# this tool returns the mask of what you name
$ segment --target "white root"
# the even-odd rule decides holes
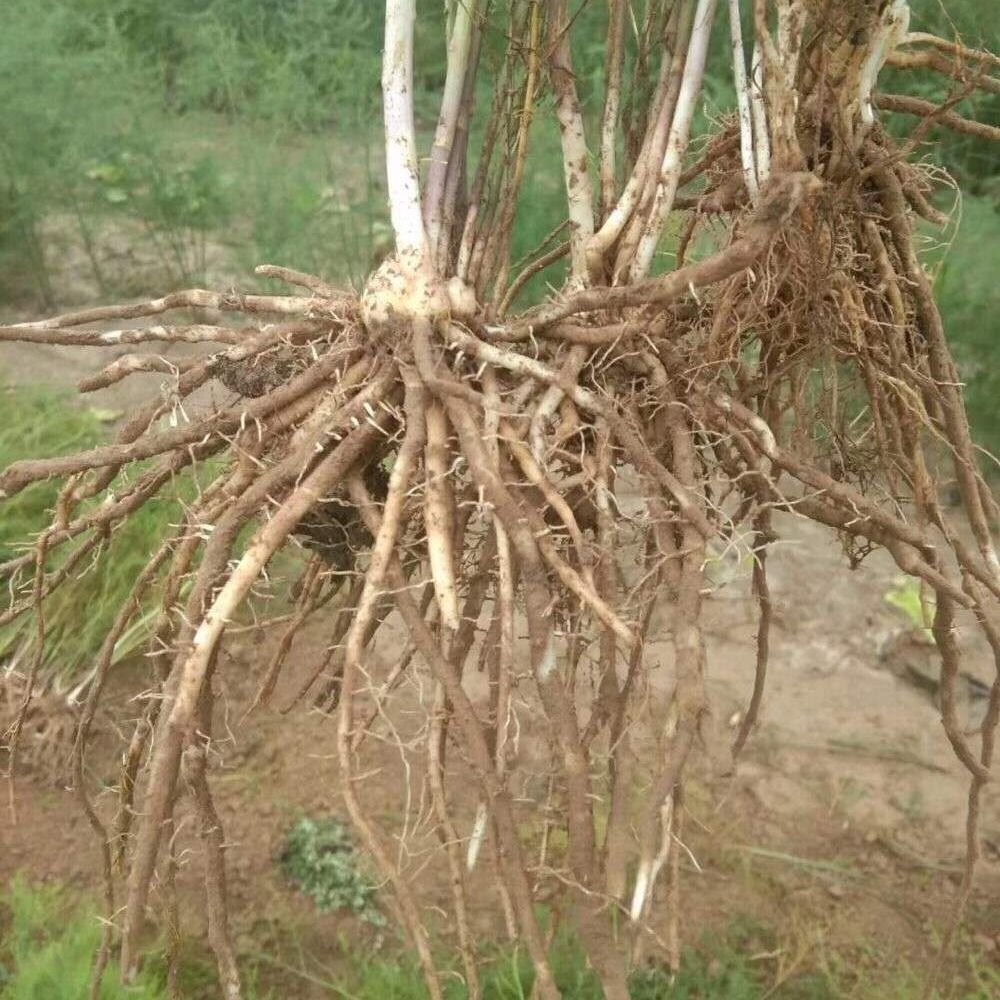
[[[643,860],[638,867],[630,910],[630,919],[634,923],[639,921],[645,908],[646,897],[650,884],[650,878],[652,866],[652,860]]]
[[[309,475],[258,532],[209,609],[194,636],[191,652],[184,664],[176,698],[169,719],[172,728],[180,732],[188,731],[193,721],[203,683],[217,645],[231,619],[273,555],[304,516],[329,490],[337,477],[340,463],[336,449]]]
[[[660,808],[660,843],[657,853],[653,855],[649,844],[643,845],[644,849],[638,866],[630,909],[630,918],[633,923],[639,922],[648,911],[658,877],[669,856],[673,839],[673,789],[665,797]],[[678,719],[676,701],[673,701],[665,721],[664,736],[668,744],[676,735]]]
[[[508,447],[528,481],[538,488],[561,520],[569,534],[588,585],[592,585],[586,544],[573,511],[526,446],[517,437],[513,428],[506,424],[501,424],[502,428],[507,440]]]
[[[549,386],[543,394],[532,415],[529,430],[529,438],[531,445],[531,452],[538,464],[544,469],[546,465],[546,451],[544,433],[546,424],[551,420],[565,397],[563,390],[558,386]],[[575,382],[584,363],[589,355],[589,349],[584,345],[574,345],[570,352],[563,370],[566,377],[569,381]]]
[[[460,624],[453,551],[453,540],[455,531],[454,514],[454,500],[448,477],[450,473],[447,420],[443,407],[437,402],[428,405],[426,412],[427,438],[425,449],[426,491],[424,509],[428,554],[435,594],[443,625],[452,630],[457,630]]]
[[[500,640],[496,705],[494,765],[497,777],[502,784],[506,772],[508,752],[508,734],[511,710],[512,684],[514,669],[514,617],[515,591],[510,540],[499,516],[495,512],[493,518],[498,561],[497,598],[500,623]],[[494,470],[499,473],[500,463],[499,430],[500,426],[498,381],[494,367],[488,365],[484,371],[483,382],[487,403],[484,421],[484,430],[486,450]],[[467,851],[467,866],[470,873],[475,868],[487,830],[489,807],[485,799],[480,799]]]

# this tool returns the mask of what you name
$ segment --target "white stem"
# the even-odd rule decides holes
[[[448,167],[460,112],[471,48],[472,30],[479,0],[463,0],[457,7],[448,43],[446,78],[426,183],[426,225],[429,242],[432,247],[437,246],[440,233]]]
[[[650,120],[641,150],[632,173],[620,198],[591,243],[591,252],[595,255],[603,255],[619,237],[641,203],[650,175],[659,169],[663,151],[655,152],[662,142],[662,136],[668,133],[673,110],[674,101],[671,96],[672,81],[681,77],[688,30],[693,9],[693,0],[682,0],[681,4],[675,6],[671,14],[672,22],[673,45],[669,60],[664,53],[657,86],[656,99],[652,105]],[[655,167],[651,162],[655,153]]]
[[[560,130],[569,219],[571,228],[571,268],[573,279],[588,284],[587,247],[594,233],[593,191],[589,168],[589,156],[582,114],[573,74],[569,40],[569,23],[566,0],[556,0],[551,14],[550,39],[553,49],[551,56],[551,72],[556,99],[555,107]]]
[[[802,45],[802,36],[806,19],[806,12],[802,0],[779,0],[778,9],[778,24],[777,45],[785,75],[785,84],[788,91],[794,94],[797,102],[798,95],[795,82]]]
[[[907,0],[893,0],[882,13],[869,46],[868,55],[859,75],[858,101],[862,122],[867,126],[873,125],[875,118],[872,103],[872,95],[880,72],[887,58],[898,45],[905,41],[909,24],[910,12]]]
[[[661,234],[673,205],[690,135],[690,129],[702,85],[711,30],[718,0],[699,0],[692,31],[683,78],[651,213],[629,273],[631,281],[638,281],[646,276],[652,263]]]
[[[413,108],[413,36],[416,0],[386,0],[385,36],[382,77],[387,179],[391,219],[400,264],[413,274],[429,263],[428,243],[423,221],[420,200],[420,188]]]
[[[650,890],[646,894],[647,911],[660,873],[670,854],[673,838],[673,793],[667,795],[661,810],[661,842],[656,856],[653,861],[649,881]]]
[[[754,146],[758,184],[762,187],[770,175],[771,152],[767,116],[767,111],[764,96],[764,62],[759,44],[755,43],[752,54],[750,95],[754,135]]]
[[[645,157],[640,156],[622,194],[617,203],[591,242],[590,249],[593,254],[603,254],[616,240],[628,222],[639,203],[645,178]]]
[[[619,118],[621,96],[624,34],[625,0],[609,0],[608,50],[606,57],[605,100],[602,119],[601,140],[601,163],[602,211],[608,211],[614,202],[616,134]]]
[[[753,203],[757,201],[759,191],[753,141],[753,124],[751,115],[749,91],[742,34],[742,27],[739,0],[729,0],[730,25],[731,33],[734,78],[740,127],[740,137],[741,159],[747,190]]]
[[[641,917],[645,907],[646,895],[650,885],[650,878],[653,861],[645,860],[640,863],[637,873],[630,910],[630,918],[633,923],[637,922]]]
[[[486,832],[489,814],[488,807],[485,801],[480,801],[477,807],[474,823],[467,847],[466,863],[467,871],[471,873],[475,869]]]

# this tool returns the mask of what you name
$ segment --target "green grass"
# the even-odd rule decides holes
[[[103,297],[137,291],[132,282],[144,270],[144,288],[203,283],[210,272],[224,282],[265,259],[338,277],[347,269],[367,273],[374,222],[370,215],[372,169],[366,158],[377,129],[380,42],[375,8],[348,0],[302,0],[287,6],[259,0],[182,0],[178,4],[113,0],[13,0],[5,6],[0,44],[0,290],[0,300],[49,309],[78,297],[82,277]],[[427,38],[428,68],[439,61]],[[65,272],[67,258],[77,273]]]
[[[751,918],[735,914],[722,932],[704,934],[696,946],[684,950],[680,972],[674,977],[652,965],[633,974],[629,991],[635,1000],[919,1000],[924,984],[919,974],[896,956],[883,952],[875,942],[861,954],[848,955],[817,948],[815,955],[797,974],[777,977],[775,959],[789,951],[774,930]],[[86,997],[91,964],[101,933],[93,907],[67,889],[34,885],[16,877],[0,899],[0,1000],[82,1000]],[[344,1000],[425,1000],[427,995],[416,962],[408,953],[394,956],[342,942],[336,969],[314,963],[307,965],[302,943],[295,949],[298,967],[266,953],[252,952],[241,956],[247,999],[290,995],[327,996]],[[534,976],[524,952],[485,946],[480,949],[480,975],[484,1000],[529,1000]],[[550,957],[554,976],[564,1000],[601,1000],[601,991],[578,942],[569,934],[557,933]],[[181,942],[177,969],[180,994],[188,1000],[207,1000],[216,994],[214,964],[204,942],[190,937]],[[139,981],[126,989],[118,984],[118,969],[112,961],[105,977],[101,1000],[159,1000],[166,997],[163,959],[154,952],[147,957]],[[991,1000],[1000,988],[1000,971],[982,955],[961,941],[966,965],[965,984],[946,993],[953,1000]],[[445,962],[443,980],[447,1000],[462,1000],[467,993]]]
[[[31,884],[16,876],[0,899],[0,1000],[88,1000],[93,960],[100,942],[101,922],[93,906],[66,888]],[[103,977],[99,1000],[167,1000],[171,994],[166,985],[166,968],[161,954],[147,954],[136,981],[126,987],[120,983],[118,963],[111,959]],[[177,968],[177,996],[190,1000],[216,998],[218,983],[214,961],[205,950],[196,951],[181,944]],[[275,1000],[274,996],[259,991],[254,970],[248,970],[244,980],[244,1000]]]
[[[185,471],[112,531],[110,537],[82,558],[70,577],[44,602],[45,638],[43,665],[46,675],[72,679],[89,669],[120,609],[124,606],[136,579],[167,535],[180,523],[185,503],[190,503],[221,469],[220,459],[209,459]],[[69,394],[40,387],[10,387],[0,390],[5,419],[0,424],[0,469],[17,460],[71,454],[109,441],[117,412],[83,406]],[[42,481],[3,501],[0,511],[0,562],[32,552],[39,533],[50,524],[61,481]],[[270,586],[257,589],[251,599],[256,612],[263,617],[287,611],[289,581],[300,573],[304,564],[299,550],[289,546],[272,560],[268,576]],[[29,662],[36,648],[37,634],[34,614],[27,612],[0,629],[0,664],[15,659],[22,664]],[[118,641],[114,658],[121,660],[141,647],[153,622],[158,589],[154,583],[142,608]],[[46,564],[47,572],[57,570],[84,540],[83,536],[50,551]],[[123,471],[113,487],[118,493],[148,470],[149,461]],[[33,565],[20,569],[20,599],[30,593]],[[256,527],[252,521],[242,530],[234,549],[238,555]],[[103,500],[99,496],[81,506],[84,514]],[[0,609],[7,609],[9,597],[0,600]]]
[[[924,984],[920,975],[903,961],[873,945],[863,956],[818,950],[797,972],[779,974],[778,959],[788,954],[788,943],[780,940],[774,930],[749,917],[735,915],[721,933],[705,933],[696,946],[684,949],[680,971],[674,976],[653,964],[634,972],[629,983],[631,1000],[921,1000]],[[411,956],[393,957],[359,954],[355,946],[337,975],[318,965],[313,972],[258,955],[259,968],[279,967],[321,988],[316,994],[353,1000],[426,1000],[427,995],[416,960]],[[534,974],[523,950],[479,948],[481,989],[485,1000],[529,1000]],[[602,991],[587,962],[585,951],[571,935],[558,933],[549,956],[555,982],[564,1000],[602,1000]],[[964,985],[945,994],[952,1000],[991,1000],[1000,984],[1000,974],[979,952],[969,952]],[[442,979],[447,1000],[464,1000],[466,993],[454,964],[444,964]],[[298,956],[306,961],[301,947]]]
[[[744,936],[751,922],[736,920],[725,938],[706,937],[697,949],[685,950],[681,971],[673,980],[665,970],[650,966],[634,974],[629,984],[632,1000],[761,1000],[768,987],[765,967],[750,958],[749,939]],[[426,1000],[427,995],[417,963],[409,956],[390,958],[369,956],[354,959],[335,981],[327,975],[324,980],[329,993],[351,1000]],[[530,962],[522,950],[482,947],[479,954],[481,987],[484,1000],[529,1000],[534,978]],[[603,1000],[599,983],[588,967],[585,953],[573,936],[558,933],[550,953],[551,966],[558,989],[565,1000]],[[838,995],[825,988],[812,988],[804,978],[788,990],[777,990],[772,996],[789,1000],[831,1000]],[[467,993],[453,969],[446,965],[443,980],[447,1000],[463,1000]]]
[[[996,406],[1000,395],[1000,285],[997,281],[996,262],[1000,247],[1000,202],[984,197],[967,196],[963,200],[957,231],[950,246],[928,254],[931,263],[938,263],[935,290],[945,327],[964,381],[966,402],[977,440],[994,455],[1000,455],[1000,409]],[[994,475],[999,471],[995,463],[986,461]]]
[[[100,940],[100,924],[93,913],[75,904],[63,890],[30,885],[15,877],[2,902],[3,943],[0,947],[0,1000],[84,1000],[88,997],[92,961]],[[166,993],[152,974],[143,973],[136,984],[127,988],[119,985],[117,964],[112,962],[104,979],[100,1000],[166,1000]]]
[[[102,558],[85,557],[75,573],[45,603],[46,640],[45,663],[54,670],[69,675],[90,663],[143,567],[181,513],[177,497],[194,497],[194,479],[189,474],[180,476],[172,488],[146,504],[111,535]],[[4,467],[20,458],[41,458],[82,450],[107,441],[110,435],[106,412],[72,405],[67,395],[40,388],[5,389],[2,396],[5,418],[0,428],[0,465]],[[0,562],[31,550],[33,540],[49,523],[59,487],[55,481],[34,484],[4,502],[0,526]],[[30,656],[35,646],[35,628],[32,616],[26,614],[0,630],[0,656]],[[117,654],[122,656],[142,640],[148,620],[141,614],[119,643]],[[50,570],[60,566],[78,541],[54,550],[47,563]]]

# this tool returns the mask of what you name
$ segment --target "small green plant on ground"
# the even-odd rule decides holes
[[[911,578],[898,577],[891,588],[885,593],[884,598],[887,603],[901,613],[906,618],[912,637],[929,644],[934,642],[930,626],[934,611],[934,601],[922,593],[919,581]]]
[[[380,927],[386,925],[386,919],[376,905],[377,887],[367,873],[346,826],[335,817],[317,818],[301,817],[289,831],[281,861],[282,868],[299,890],[311,898],[320,912],[346,910],[373,926]]]

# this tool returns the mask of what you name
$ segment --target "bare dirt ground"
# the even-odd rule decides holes
[[[935,701],[935,670],[929,650],[908,637],[906,620],[884,600],[899,574],[880,552],[850,573],[835,537],[785,515],[776,525],[782,538],[769,561],[776,610],[768,688],[760,724],[734,776],[728,754],[733,716],[744,707],[753,679],[755,620],[744,571],[710,598],[706,621],[713,714],[687,792],[682,892],[684,940],[692,944],[706,928],[723,928],[733,915],[747,914],[774,928],[779,947],[768,957],[777,977],[824,961],[833,951],[860,963],[901,959],[923,971],[935,965],[935,942],[950,919],[962,863],[968,780],[945,738]],[[317,919],[310,904],[288,887],[275,863],[285,833],[298,814],[340,813],[333,721],[306,705],[285,716],[280,711],[322,655],[325,631],[319,621],[296,644],[271,706],[240,722],[281,631],[235,633],[228,641],[222,671],[213,782],[226,830],[237,945],[244,954],[299,969],[332,966],[362,931],[350,920],[333,914]],[[26,775],[19,784],[19,823],[0,822],[0,876],[23,870],[31,879],[56,880],[91,890],[97,884],[98,850],[70,792],[39,775]],[[966,922],[966,938],[990,961],[1000,958],[1000,797],[988,786],[982,816],[984,854]],[[113,359],[112,355],[0,344],[0,378],[7,382],[71,383]],[[89,760],[94,778],[116,780],[116,732],[128,732],[141,707],[133,698],[146,685],[143,663],[121,665]],[[377,769],[366,776],[360,791],[373,815],[395,819],[420,816],[419,775],[413,802],[404,798],[400,755],[387,740],[378,744]],[[448,897],[441,859],[418,829],[406,863],[433,920]],[[985,705],[981,686],[993,669],[969,627],[958,636],[966,655],[962,690],[967,726],[974,729]],[[524,823],[536,822],[544,804],[544,782],[530,780],[531,747],[526,742],[519,753],[529,775],[520,791]],[[181,888],[189,902],[200,896],[201,846],[188,834]],[[157,377],[142,377],[96,400],[97,405],[124,408],[157,385]],[[673,667],[669,641],[654,642],[654,692],[669,690]],[[405,729],[416,691],[403,687],[392,714]],[[486,906],[475,916],[481,932],[500,936]],[[295,996],[328,995],[298,976]],[[189,911],[185,932],[197,940],[201,917]],[[387,664],[395,651],[384,641],[377,652]],[[492,892],[483,873],[483,898]]]

